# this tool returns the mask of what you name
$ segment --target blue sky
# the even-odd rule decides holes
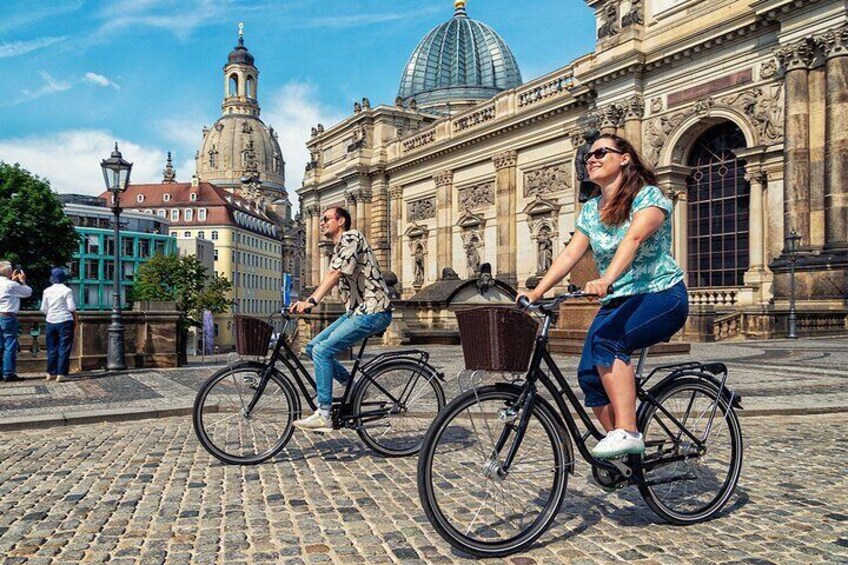
[[[368,96],[373,105],[393,103],[403,67],[421,37],[454,14],[452,0],[132,0],[90,1],[76,0],[3,0],[0,4],[0,76],[4,77],[4,91],[0,101],[0,161],[17,162],[51,181],[55,191],[97,193],[103,189],[98,161],[109,154],[114,139],[118,141],[126,159],[134,162],[133,181],[159,182],[166,152],[172,150],[179,180],[189,180],[194,171],[193,156],[202,139],[201,129],[218,119],[223,93],[222,65],[237,40],[237,22],[245,22],[245,44],[257,59],[262,120],[278,129],[287,167],[287,186],[292,193],[300,186],[310,127],[319,121],[329,126],[352,112],[353,101]],[[556,69],[594,48],[594,15],[583,0],[468,0],[468,15],[490,25],[504,37],[516,56],[525,82]]]

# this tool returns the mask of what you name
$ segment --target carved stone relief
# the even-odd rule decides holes
[[[495,196],[494,181],[490,180],[459,188],[458,193],[459,204],[460,208],[471,209],[494,205],[495,201]]]
[[[407,204],[407,221],[418,221],[435,218],[436,214],[436,200],[435,196],[432,196],[412,201]]]
[[[654,97],[650,103],[650,108],[652,115],[660,112],[664,109],[664,105],[662,97]]]
[[[622,16],[621,23],[622,28],[632,25],[641,24],[643,23],[642,6],[642,0],[631,0],[631,10]]]
[[[657,117],[647,121],[644,130],[647,143],[644,149],[645,155],[652,163],[657,164],[662,150],[670,133],[689,117],[695,115],[706,117],[712,115],[715,110],[722,107],[733,108],[742,112],[746,115],[757,132],[762,143],[777,143],[783,139],[784,131],[783,89],[780,83],[753,88],[716,99],[708,97],[697,101],[686,108],[673,114]]]
[[[425,227],[413,223],[405,233],[408,239],[409,247],[413,261],[413,286],[419,288],[423,285],[425,278],[425,270],[427,251],[427,245],[429,230]]]
[[[759,74],[761,79],[765,80],[773,78],[777,73],[778,69],[777,60],[771,59],[764,62],[760,65],[760,69]]]
[[[517,166],[517,150],[509,150],[492,157],[495,169],[498,170],[505,168]]]
[[[571,189],[572,185],[571,181],[570,168],[566,163],[551,165],[533,170],[524,173],[524,197],[567,191]]]
[[[815,54],[813,42],[809,38],[805,38],[799,41],[780,48],[774,52],[777,59],[783,69],[787,72],[799,69],[807,69],[811,63]]]
[[[479,269],[484,246],[483,238],[480,232],[476,230],[469,230],[463,235],[463,239],[466,261],[467,277],[471,278],[475,276]]]
[[[597,38],[601,40],[619,33],[620,30],[618,22],[618,0],[609,0],[604,6],[601,11],[601,19],[603,23],[600,24],[597,34]]]

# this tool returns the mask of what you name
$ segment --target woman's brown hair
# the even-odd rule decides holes
[[[612,198],[601,211],[601,221],[608,225],[619,225],[629,218],[631,206],[638,192],[646,185],[656,185],[657,181],[655,173],[629,141],[615,134],[605,133],[600,135],[597,139],[608,139],[612,140],[616,148],[630,156],[630,161],[622,169],[623,179],[621,185]]]

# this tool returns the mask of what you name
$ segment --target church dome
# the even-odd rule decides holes
[[[464,0],[457,0],[455,13],[452,19],[436,27],[425,36],[413,52],[405,68],[400,84],[398,95],[406,104],[414,99],[419,108],[440,111],[450,111],[475,104],[522,84],[521,74],[514,56],[505,41],[490,27],[467,16]]]
[[[239,37],[239,44],[228,54],[228,64],[254,65],[255,58],[244,45],[243,37]]]
[[[237,189],[241,187],[243,177],[258,178],[264,188],[284,190],[284,161],[276,133],[272,127],[268,127],[257,117],[241,114],[225,114],[210,128],[204,128],[204,137],[201,147],[196,156],[196,165],[198,177],[203,181],[224,187]]]

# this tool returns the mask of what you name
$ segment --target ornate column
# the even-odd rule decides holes
[[[810,41],[805,39],[779,49],[775,53],[785,72],[785,110],[784,161],[785,165],[784,228],[787,232],[793,228],[801,237],[802,248],[810,248],[810,195],[809,98],[808,69],[814,54]]]
[[[750,188],[749,219],[749,269],[744,275],[744,284],[747,286],[760,287],[764,281],[765,267],[765,224],[764,193],[767,188],[767,176],[759,167],[750,167],[744,178],[749,182]]]
[[[496,172],[496,183],[495,190],[496,194],[497,230],[497,255],[496,276],[513,286],[517,288],[517,240],[516,217],[517,193],[517,150],[509,150],[493,156],[493,161]]]
[[[319,224],[322,211],[320,204],[317,202],[307,207],[307,210],[310,217],[309,225],[311,225],[311,236],[308,235],[306,251],[309,263],[309,278],[307,286],[315,286],[319,284],[322,275],[319,244],[322,238]]]
[[[687,270],[688,248],[688,192],[686,180],[692,170],[688,167],[679,165],[671,165],[657,169],[658,185],[673,201],[672,224],[672,254],[685,274]]]
[[[624,107],[624,119],[623,135],[634,147],[637,151],[641,153],[642,141],[641,137],[642,125],[642,120],[644,113],[644,99],[639,95],[635,95],[626,100]]]
[[[848,248],[848,182],[845,177],[848,173],[848,25],[829,30],[816,39],[826,58],[826,132],[825,155],[825,248]]]
[[[810,150],[810,175],[809,179],[810,193],[810,246],[816,249],[821,249],[824,244],[825,217],[824,197],[826,182],[825,178],[826,126],[826,87],[825,68],[823,64],[810,69],[808,73]]]
[[[356,223],[357,227],[370,243],[371,227],[371,212],[370,208],[372,199],[371,193],[361,189],[355,192],[356,202]]]
[[[344,193],[345,203],[346,207],[352,219],[353,228],[361,231],[362,228],[360,224],[357,212],[357,196],[355,191],[347,191]]]
[[[402,234],[403,232],[401,224],[402,214],[402,195],[403,191],[402,187],[397,185],[391,187],[388,192],[390,217],[389,228],[387,235],[391,254],[390,269],[398,278],[398,283],[397,288],[399,292],[402,287],[402,281],[403,271],[401,262],[402,260]]]
[[[449,170],[437,172],[433,177],[436,187],[436,218],[437,222],[436,267],[439,276],[443,268],[453,266],[452,230],[453,224],[452,220],[453,200],[453,171]]]
[[[370,242],[381,269],[390,269],[389,256],[389,238],[388,211],[388,187],[385,175],[379,174],[374,177],[372,184],[371,203],[369,207],[370,213]]]
[[[617,105],[613,104],[610,104],[598,110],[598,120],[600,132],[605,133],[617,134],[620,126],[622,125],[623,109]]]

